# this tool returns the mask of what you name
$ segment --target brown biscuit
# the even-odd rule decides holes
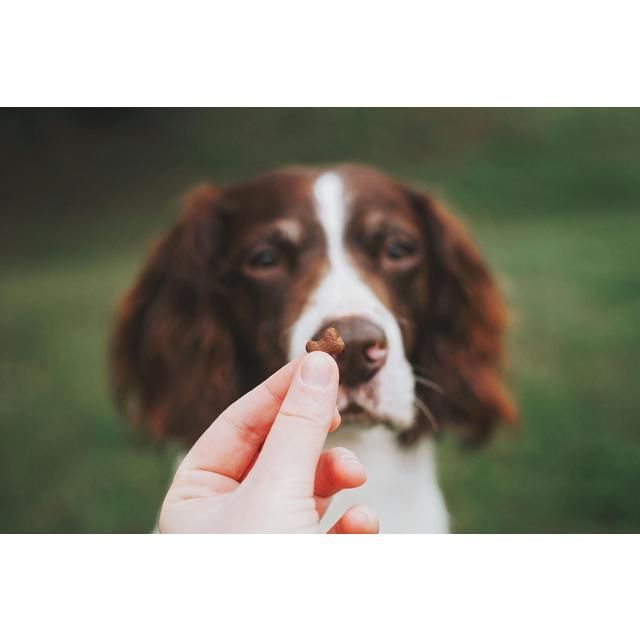
[[[345,343],[335,328],[330,327],[325,329],[320,339],[316,341],[310,339],[306,344],[306,351],[309,353],[313,351],[323,351],[336,358],[345,349]]]

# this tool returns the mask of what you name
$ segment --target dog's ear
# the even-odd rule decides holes
[[[232,336],[221,305],[216,300],[216,284],[215,263],[223,230],[217,213],[218,189],[204,185],[188,195],[182,217],[151,251],[137,280],[120,304],[111,344],[111,364],[112,384],[117,404],[129,421],[144,428],[157,438],[174,437],[186,443],[193,442],[219,412],[236,397],[237,389],[233,365],[234,351]]]
[[[499,423],[513,424],[517,418],[516,409],[500,379],[507,311],[494,281],[478,250],[471,240],[462,224],[429,195],[407,189],[410,200],[419,217],[427,243],[429,282],[427,314],[420,326],[414,359],[426,377],[440,385],[443,393],[419,385],[417,391],[438,420],[462,429],[466,440],[477,443],[485,440]]]

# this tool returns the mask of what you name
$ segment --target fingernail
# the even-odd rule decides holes
[[[354,456],[348,457],[343,457],[343,463],[347,465],[352,471],[355,471],[366,475],[365,469],[362,463]]]
[[[365,468],[357,458],[352,457],[350,458],[343,458],[342,464],[343,466],[343,470],[349,473],[349,488],[355,488],[356,486],[360,486],[366,482],[367,478],[367,473]]]
[[[320,388],[324,388],[328,386],[332,375],[332,363],[329,356],[320,352],[312,352],[306,356],[301,369],[301,375],[302,381],[311,386]]]
[[[352,512],[352,518],[354,518],[359,526],[364,530],[372,532],[377,532],[379,529],[379,522],[376,514],[371,511],[366,507],[362,506],[356,506]]]
[[[362,465],[357,457],[352,451],[348,450],[345,450],[340,453],[340,458],[345,462],[354,462],[362,466]]]

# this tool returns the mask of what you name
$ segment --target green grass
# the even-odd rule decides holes
[[[440,475],[456,531],[640,531],[640,504],[634,492],[640,484],[640,429],[637,421],[640,350],[640,264],[636,249],[640,231],[640,114],[633,110],[418,110],[247,110],[214,112],[140,114],[147,128],[120,122],[102,134],[68,116],[43,123],[43,153],[17,160],[13,199],[0,245],[0,434],[1,438],[0,531],[148,531],[151,527],[171,472],[175,448],[154,446],[133,436],[115,413],[107,391],[106,342],[115,302],[133,278],[149,240],[177,214],[176,195],[207,174],[224,181],[285,163],[357,160],[373,163],[410,181],[431,185],[466,219],[497,274],[513,310],[509,375],[522,414],[518,431],[501,433],[489,446],[477,451],[462,450],[451,435],[440,444]],[[164,137],[148,152],[141,151],[140,137]],[[28,183],[30,169],[38,175],[30,192],[17,187]],[[18,130],[10,121],[3,132]]]
[[[462,454],[448,441],[441,456],[441,472],[456,531],[639,531],[640,515],[635,493],[640,477],[640,437],[636,416],[640,350],[637,338],[640,313],[640,276],[634,238],[640,234],[639,215],[609,212],[605,215],[570,215],[507,221],[484,229],[481,236],[506,278],[506,288],[516,312],[513,324],[510,368],[522,414],[520,428],[516,434],[503,434],[490,448],[471,454]]]

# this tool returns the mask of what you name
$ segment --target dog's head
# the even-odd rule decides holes
[[[499,422],[513,422],[516,413],[499,379],[506,311],[490,274],[463,227],[432,198],[367,167],[348,165],[325,171],[297,168],[279,170],[230,188],[200,187],[189,196],[182,217],[151,252],[141,275],[120,306],[112,347],[113,378],[117,399],[129,418],[159,436],[172,436],[191,443],[229,403],[304,350],[304,344],[328,326],[336,326],[347,346],[338,361],[341,377],[338,405],[344,421],[366,424],[384,423],[401,432],[416,433],[433,428],[435,423],[451,423],[463,428],[470,439],[483,440]]]

